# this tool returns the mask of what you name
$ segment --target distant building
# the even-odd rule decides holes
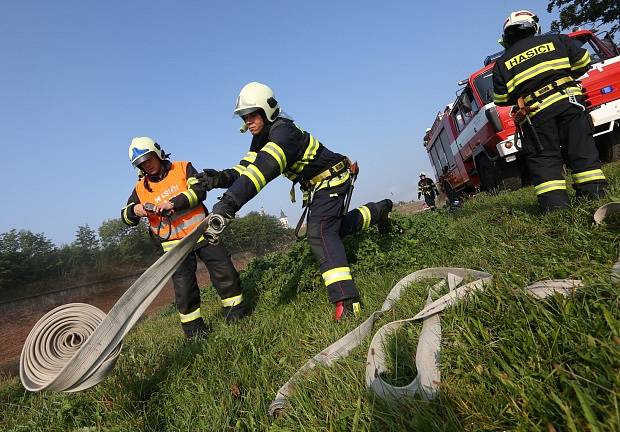
[[[281,209],[281,213],[279,219],[280,224],[285,228],[289,228],[288,218],[287,217],[283,212]]]

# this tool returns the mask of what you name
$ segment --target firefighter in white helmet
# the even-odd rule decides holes
[[[132,164],[139,172],[140,176],[125,206],[121,211],[121,218],[126,225],[134,226],[138,224],[141,217],[147,217],[150,232],[160,243],[164,252],[169,251],[196,227],[209,214],[202,202],[206,197],[206,189],[194,176],[198,173],[189,161],[170,161],[167,153],[151,137],[135,137],[131,142],[129,149],[129,158]],[[213,284],[221,298],[224,314],[227,321],[232,322],[244,316],[245,310],[238,274],[225,247],[221,245],[208,245],[205,239],[201,237],[192,253],[188,255],[172,276],[176,303],[183,331],[187,337],[206,337],[207,330],[201,313],[199,288],[196,280],[197,257],[203,261],[209,272]]]
[[[515,105],[513,112],[518,133],[523,135],[525,162],[537,195],[539,206],[545,212],[568,207],[568,198],[563,171],[564,163],[572,170],[573,185],[578,197],[595,198],[604,196],[606,182],[592,134],[594,130],[591,118],[585,109],[582,91],[576,79],[588,71],[591,61],[588,51],[567,36],[554,34],[539,35],[540,29],[538,17],[530,11],[522,10],[510,13],[503,26],[502,43],[506,49],[503,55],[496,60],[493,70],[494,102],[498,105]]]
[[[418,183],[418,201],[422,195],[424,195],[424,199],[427,206],[432,210],[436,210],[435,201],[436,195],[439,193],[436,186],[432,179],[427,177],[425,172],[421,172],[419,175],[420,179]]]
[[[234,112],[243,119],[245,129],[249,130],[253,136],[249,151],[235,167],[221,171],[206,169],[203,179],[207,188],[227,188],[221,199],[213,208],[213,212],[230,218],[246,203],[255,196],[272,180],[282,174],[292,180],[294,185],[299,183],[304,194],[304,206],[309,212],[307,224],[307,238],[313,252],[318,261],[330,301],[335,305],[334,319],[339,320],[347,314],[358,314],[360,309],[360,295],[352,278],[347,258],[341,237],[377,224],[380,231],[387,232],[389,228],[388,215],[392,208],[392,202],[387,199],[376,203],[371,202],[351,211],[346,210],[352,177],[357,172],[345,156],[331,151],[310,133],[300,128],[290,119],[282,115],[279,105],[271,88],[264,84],[253,82],[243,87],[239,94]]]

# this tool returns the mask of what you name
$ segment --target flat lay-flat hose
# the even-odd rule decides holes
[[[20,361],[20,379],[25,388],[30,391],[51,390],[70,392],[84,390],[97,384],[110,373],[121,350],[122,340],[135,324],[169,279],[177,268],[194,247],[201,235],[208,234],[210,239],[217,239],[225,225],[221,217],[210,215],[199,224],[194,231],[184,238],[172,249],[162,256],[142,274],[120,298],[107,315],[94,306],[78,303],[63,305],[47,313],[35,324],[23,346]]]

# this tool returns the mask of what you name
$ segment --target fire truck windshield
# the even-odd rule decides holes
[[[474,83],[484,105],[493,101],[493,90],[492,73],[492,69],[484,72],[474,79]]]

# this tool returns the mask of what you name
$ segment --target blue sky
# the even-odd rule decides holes
[[[496,42],[506,15],[516,7],[538,11],[544,31],[555,16],[546,12],[547,1],[500,2],[496,1],[442,2],[400,1],[265,1],[261,2],[169,1],[5,1],[0,1],[0,144],[4,154],[0,179],[4,187],[4,208],[0,215],[0,233],[13,228],[43,232],[57,244],[72,242],[78,225],[88,224],[95,229],[106,219],[117,218],[137,179],[126,154],[131,137],[145,135],[154,137],[175,159],[191,161],[197,168],[226,168],[235,165],[249,147],[250,135],[238,133],[239,120],[231,116],[236,97],[244,83],[258,81],[270,84],[284,110],[331,149],[358,160],[361,169],[351,206],[388,197],[396,201],[415,199],[419,171],[432,171],[421,141],[437,112],[454,98],[458,81],[481,67],[485,56],[500,49]],[[268,213],[279,214],[281,208],[294,224],[301,212],[299,203],[291,204],[287,194],[291,183],[280,177],[243,208],[241,214],[263,207]],[[213,190],[206,199],[209,209],[222,192]]]

